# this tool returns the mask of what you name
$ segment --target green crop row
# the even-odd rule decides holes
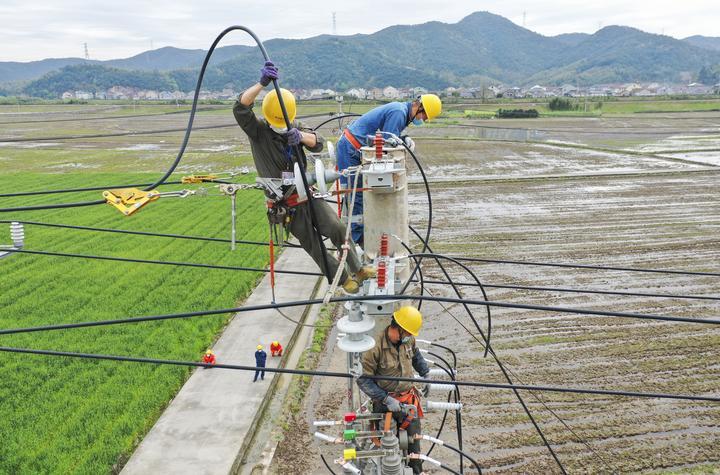
[[[110,473],[126,459],[188,377],[190,370],[179,367],[0,353],[0,473],[70,473],[87,474]],[[262,273],[126,263],[22,254],[0,259],[0,328],[13,328],[233,307],[253,289]],[[205,317],[0,336],[2,346],[199,361],[205,348],[211,345],[231,315]],[[241,245],[233,252],[228,244],[50,228],[27,225],[25,249],[265,268],[268,260],[267,247]],[[18,213],[0,213],[0,218],[226,238],[230,237],[230,200],[209,186],[210,197],[162,198],[130,217],[125,217],[109,205]],[[5,174],[0,180],[1,192],[113,184],[153,182],[155,175],[83,174]],[[244,190],[238,201],[238,239],[265,241],[268,235],[261,192]],[[99,199],[99,192],[0,199],[0,207]],[[0,244],[9,244],[8,226],[0,223]]]

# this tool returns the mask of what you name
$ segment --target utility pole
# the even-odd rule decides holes
[[[523,11],[523,20],[522,25],[524,29],[526,26],[526,11]]]
[[[337,34],[336,14],[336,12],[332,12],[332,34],[336,36]]]
[[[88,47],[88,45],[85,41],[85,43],[83,43],[84,47],[84,56],[85,60],[89,60],[90,59]]]

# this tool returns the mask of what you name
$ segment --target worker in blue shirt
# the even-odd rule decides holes
[[[337,160],[339,169],[343,170],[349,167],[360,165],[362,155],[360,150],[362,146],[371,145],[368,141],[368,137],[374,137],[377,131],[388,132],[400,137],[403,130],[411,123],[415,125],[422,125],[423,121],[435,119],[442,111],[442,103],[438,96],[433,94],[424,94],[411,102],[393,102],[373,109],[360,117],[346,128],[337,145]],[[352,238],[359,245],[363,246],[363,226],[359,223],[352,223]],[[357,192],[352,216],[363,215],[363,199],[362,192]],[[402,137],[409,149],[414,150],[414,143],[410,137]],[[342,184],[347,187],[352,178],[340,177]],[[350,187],[362,188],[361,177],[356,184],[351,182]]]
[[[266,360],[267,356],[266,352],[263,350],[263,345],[257,345],[256,351],[255,353],[256,367],[260,368],[264,368],[266,364]],[[261,378],[261,380],[264,380],[265,370],[256,370],[253,382],[256,382],[259,375]]]

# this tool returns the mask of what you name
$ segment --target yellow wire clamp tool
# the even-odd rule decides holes
[[[149,203],[163,197],[177,197],[184,198],[197,192],[189,190],[182,190],[166,192],[160,192],[156,190],[145,191],[135,188],[126,188],[122,189],[108,190],[103,192],[103,196],[108,204],[112,205],[125,215],[128,216],[134,213]]]

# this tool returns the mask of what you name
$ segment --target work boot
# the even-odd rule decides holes
[[[356,273],[356,277],[359,283],[361,283],[369,278],[374,278],[378,275],[376,269],[370,266],[364,266]]]
[[[348,277],[342,285],[343,288],[346,293],[350,294],[354,294],[358,293],[359,289],[359,285],[358,282],[351,277]]]

